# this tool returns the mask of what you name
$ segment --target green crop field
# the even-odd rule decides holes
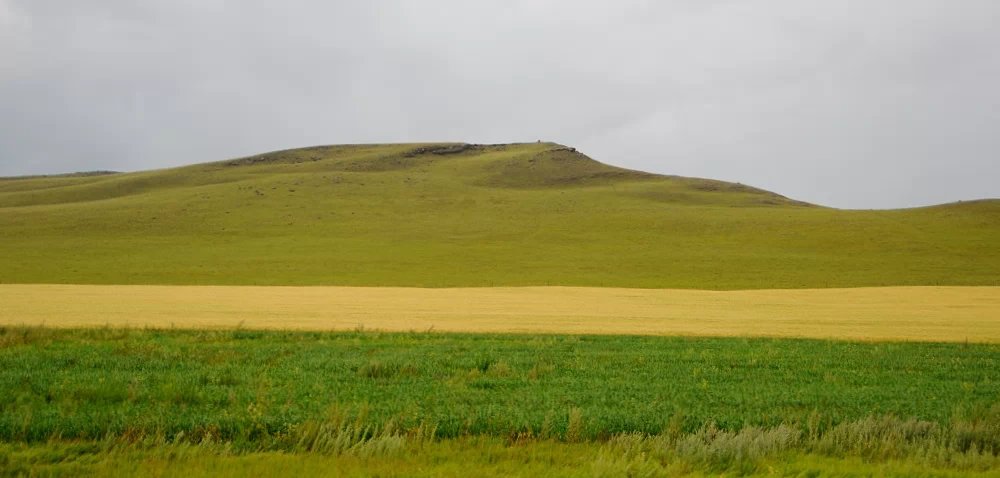
[[[173,169],[126,174],[0,179],[0,283],[39,283],[426,286],[576,285],[581,286],[720,289],[804,288],[903,285],[1000,285],[1000,201],[981,201],[909,210],[847,211],[807,205],[743,185],[708,180],[659,176],[614,168],[552,143],[480,147],[409,145],[316,147]]]
[[[378,457],[408,447],[475,447],[477,437],[488,445],[543,442],[592,443],[569,454],[629,445],[608,456],[623,459],[642,450],[687,462],[694,470],[756,472],[769,463],[799,454],[823,457],[860,456],[876,462],[893,460],[984,472],[1000,463],[994,453],[1000,445],[999,379],[1000,347],[991,345],[935,344],[879,344],[807,340],[577,336],[269,332],[6,328],[0,336],[0,440],[24,445],[5,449],[8,463],[32,463],[30,451],[60,446],[52,438],[84,444],[76,471],[96,467],[95,456],[108,453],[151,453],[177,446],[205,446],[203,458],[211,460],[213,444],[224,443],[228,454],[314,452],[323,456]]]
[[[982,200],[904,210],[848,211],[807,204],[746,185],[617,169],[552,142],[508,145],[416,144],[312,147],[157,171],[0,178],[0,476],[715,476],[1000,476],[1000,345],[995,344],[1000,267],[1000,200]]]

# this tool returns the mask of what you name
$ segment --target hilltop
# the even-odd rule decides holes
[[[302,148],[164,170],[129,173],[10,178],[0,181],[0,283],[31,283],[354,285],[432,286],[559,285],[732,289],[894,285],[1000,285],[1000,201],[978,201],[907,210],[845,211],[811,205],[748,186],[714,180],[658,175],[604,165],[569,147],[551,143],[483,145],[443,144],[342,145]]]

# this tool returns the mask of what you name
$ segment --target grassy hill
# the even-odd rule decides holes
[[[980,201],[906,210],[848,211],[813,206],[740,184],[651,174],[607,166],[559,144],[536,143],[511,145],[418,144],[326,146],[274,152],[251,157],[149,172],[0,179],[0,283],[28,283],[358,285],[433,286],[562,285],[738,289],[871,286],[878,285],[1000,285],[1000,201]]]

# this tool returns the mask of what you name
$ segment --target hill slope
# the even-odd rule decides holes
[[[817,207],[742,185],[708,180],[655,175],[603,165],[569,148],[550,143],[512,145],[415,144],[407,145],[351,145],[305,148],[180,168],[136,173],[0,179],[0,282],[36,283],[366,285],[427,286],[558,285],[733,289],[892,285],[999,285],[1000,275],[1000,201],[982,201],[908,210],[846,211]]]

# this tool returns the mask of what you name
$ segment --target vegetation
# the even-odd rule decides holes
[[[996,287],[724,292],[616,289],[612,288],[785,289],[879,286],[1000,285],[1000,200],[891,211],[842,211],[803,203],[740,184],[650,174],[607,166],[559,144],[511,145],[420,144],[313,147],[158,171],[7,178],[0,183],[0,476],[270,475],[569,476],[783,475],[788,476],[997,476],[1000,472],[1000,345],[995,343]],[[602,288],[414,289],[135,287],[129,284],[192,285],[509,286],[598,286]],[[810,339],[659,337],[628,335],[483,335],[476,331],[663,333],[864,338],[865,342]],[[339,331],[266,331],[236,326],[330,328],[332,313],[353,321],[422,332]],[[171,328],[52,329],[9,325],[41,322],[62,325],[169,323]],[[186,328],[227,325],[229,329],[173,330],[173,323]],[[435,324],[465,333],[434,333]]]
[[[169,463],[175,473],[226,468],[261,474],[301,458],[303,471],[336,463],[339,471],[377,474],[419,469],[427,475],[456,475],[458,463],[482,468],[482,474],[529,473],[544,468],[568,475],[648,471],[651,475],[730,471],[746,474],[769,470],[876,470],[906,474],[914,470],[996,471],[1000,446],[1000,367],[1000,345],[867,343],[803,340],[590,336],[521,336],[351,332],[171,331],[167,330],[4,328],[0,338],[0,469],[109,474],[148,473]]]
[[[122,174],[0,180],[0,283],[28,283],[443,286],[558,285],[723,289],[842,287],[889,285],[1000,285],[1000,201],[982,201],[908,210],[844,211],[812,206],[743,185],[699,179],[659,176],[606,166],[561,145],[540,143],[496,146],[429,145],[337,146],[300,149],[174,169]]]
[[[469,288],[444,289],[318,286],[305,287],[60,285],[0,284],[0,325],[44,325],[54,327],[94,327],[225,328],[317,330],[352,330],[359,327],[384,331],[438,331],[484,333],[524,333],[783,337],[883,341],[965,342],[1000,343],[1000,287],[894,287],[831,289],[722,291],[555,287]]]
[[[970,449],[963,452],[931,434],[901,439],[892,428],[868,429],[857,427],[856,432],[874,434],[857,437],[863,448],[845,447],[849,452],[864,451],[858,456],[830,447],[831,439],[791,433],[782,428],[710,435],[708,431],[674,438],[666,435],[648,436],[626,433],[602,442],[573,443],[532,439],[515,441],[494,437],[472,437],[427,441],[409,438],[379,437],[357,442],[350,448],[337,451],[279,451],[235,452],[224,443],[209,440],[198,443],[165,441],[159,437],[136,442],[109,439],[87,442],[51,442],[36,444],[0,444],[0,473],[9,475],[70,476],[181,476],[185,477],[248,476],[355,476],[460,477],[473,475],[486,477],[533,476],[582,477],[738,475],[836,477],[997,477],[999,465],[997,455]],[[909,430],[905,421],[896,424],[901,432]]]

